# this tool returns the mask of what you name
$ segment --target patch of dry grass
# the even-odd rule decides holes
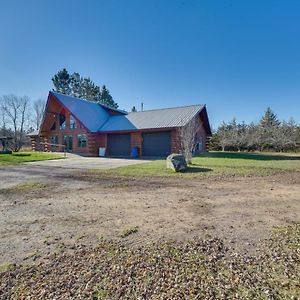
[[[8,271],[9,269],[12,265],[8,263],[4,264],[1,264],[0,267],[0,273]]]
[[[43,189],[48,187],[49,186],[47,183],[35,182],[29,182],[27,183],[23,183],[19,184],[6,188],[0,189],[0,193],[4,194],[9,193],[21,193],[33,190]]]
[[[120,235],[120,237],[124,238],[129,236],[130,235],[131,235],[138,232],[139,228],[140,227],[136,226],[134,227],[128,228],[123,231]]]

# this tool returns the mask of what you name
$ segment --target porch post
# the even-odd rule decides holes
[[[31,141],[32,151],[35,152],[36,150],[36,137],[30,137]]]

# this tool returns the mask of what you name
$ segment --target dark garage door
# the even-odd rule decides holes
[[[168,156],[170,154],[171,150],[171,132],[153,132],[149,133],[143,133],[143,146],[142,148],[143,156],[164,157]]]
[[[111,156],[130,156],[130,134],[109,134],[107,138],[108,151],[108,155]]]

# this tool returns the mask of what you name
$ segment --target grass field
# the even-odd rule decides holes
[[[229,175],[233,176],[238,175],[242,176],[253,175],[266,175],[275,174],[283,172],[289,172],[300,171],[300,154],[277,154],[265,153],[261,154],[255,153],[244,153],[222,152],[210,152],[198,157],[193,158],[192,163],[187,171],[182,173],[174,173],[173,171],[166,169],[166,164],[165,160],[157,160],[149,163],[126,166],[106,171],[108,174],[128,176],[166,176],[189,177],[216,176]],[[97,170],[96,172],[105,172]]]
[[[3,165],[10,165],[22,163],[27,162],[37,161],[55,159],[59,159],[64,157],[61,155],[48,153],[40,152],[16,152],[18,153],[8,154],[0,154],[0,166]]]

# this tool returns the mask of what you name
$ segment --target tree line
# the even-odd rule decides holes
[[[81,77],[79,73],[75,72],[71,74],[64,68],[53,76],[52,80],[54,87],[53,91],[68,95],[93,101],[98,102],[113,108],[118,108],[118,104],[114,100],[109,91],[104,84],[102,88],[94,83],[90,78]]]
[[[19,97],[15,95],[11,94],[0,97],[0,137],[7,137],[11,138],[9,147],[14,151],[19,151],[24,144],[28,141],[26,134],[34,131],[39,129],[41,124],[44,113],[45,105],[46,101],[42,99],[38,99],[32,102],[30,101],[29,97],[25,96]]]
[[[244,122],[240,123],[234,118],[229,123],[223,122],[213,133],[213,135],[210,141],[210,150],[235,151],[275,151],[279,152],[296,151],[300,150],[300,126],[292,119],[280,122],[277,116],[269,106],[258,123],[253,123],[247,124]]]

